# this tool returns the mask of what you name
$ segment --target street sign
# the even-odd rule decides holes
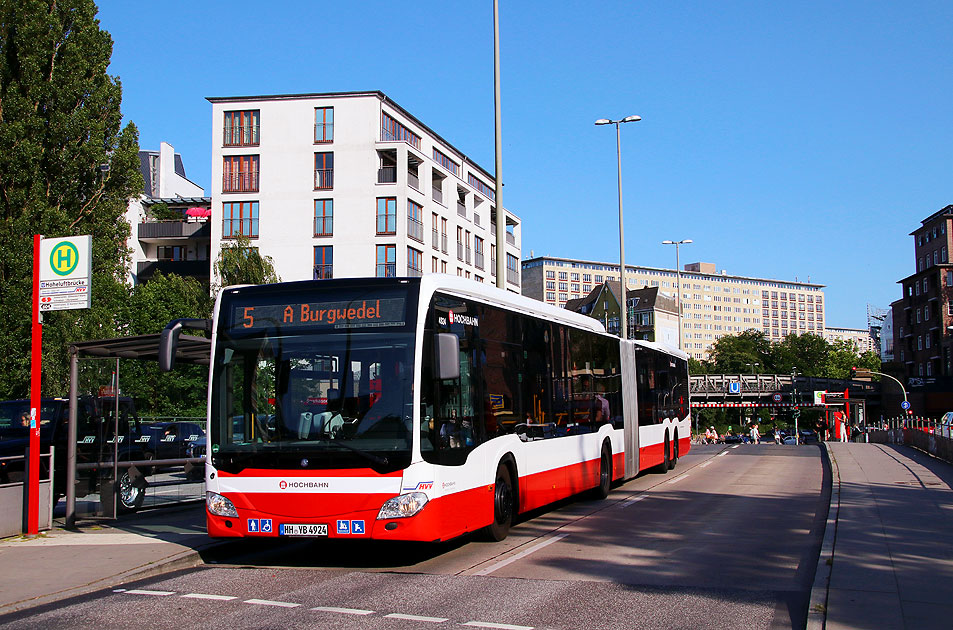
[[[773,401],[776,402],[781,402],[783,396],[779,393],[774,393],[772,396]]]
[[[901,408],[906,411],[910,409],[911,407],[910,403],[905,400],[901,402]]]
[[[741,394],[741,383],[736,381],[737,382],[728,382],[728,394]]]
[[[813,393],[814,405],[822,405],[826,403],[826,399],[827,391],[821,391],[815,390]]]
[[[49,311],[88,308],[91,306],[90,280],[91,276],[91,235],[41,240],[39,258],[39,308],[41,312]]]

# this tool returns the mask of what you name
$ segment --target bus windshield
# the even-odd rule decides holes
[[[341,290],[274,295],[246,290],[244,294],[223,295],[213,374],[210,431],[212,464],[226,472],[237,472],[245,468],[290,469],[371,468],[383,473],[409,466],[412,445],[414,349],[413,327],[407,315],[415,312],[405,292],[375,288],[371,291]]]

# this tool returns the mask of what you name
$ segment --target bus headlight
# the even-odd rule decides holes
[[[207,490],[206,495],[206,503],[208,511],[213,515],[236,518],[238,517],[237,510],[232,502],[227,498],[219,494]]]
[[[425,493],[417,492],[400,495],[389,500],[384,503],[377,517],[378,520],[410,517],[416,515],[427,503],[429,499]]]

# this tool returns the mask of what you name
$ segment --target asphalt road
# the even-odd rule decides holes
[[[830,485],[819,448],[812,446],[696,446],[668,475],[646,474],[619,487],[604,501],[578,499],[527,515],[501,544],[466,538],[443,545],[309,541],[224,545],[205,557],[207,566],[104,591],[4,619],[4,628],[70,627],[77,628],[228,628],[394,628],[598,629],[677,628],[802,628],[828,506]]]

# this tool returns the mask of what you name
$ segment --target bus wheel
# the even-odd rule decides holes
[[[670,450],[670,443],[668,434],[666,431],[664,442],[663,453],[663,462],[658,466],[658,471],[663,474],[667,473],[671,467]]]
[[[612,480],[612,459],[611,450],[607,444],[604,443],[600,460],[600,470],[599,485],[592,491],[596,499],[605,499],[610,492]]]
[[[500,464],[496,474],[494,494],[494,521],[486,528],[485,532],[488,538],[493,541],[502,541],[507,537],[513,518],[513,492],[510,472],[507,466]]]
[[[674,436],[674,439],[672,447],[672,455],[669,468],[674,469],[677,464],[679,455],[678,436],[677,431]]]

